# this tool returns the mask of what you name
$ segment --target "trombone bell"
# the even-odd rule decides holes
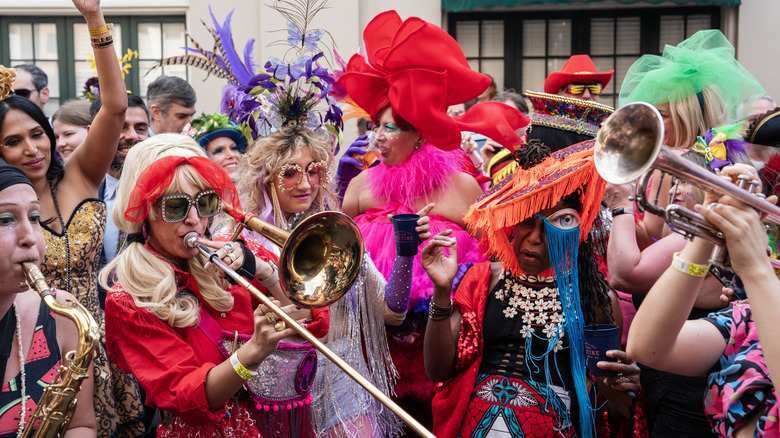
[[[352,284],[357,278],[362,267],[364,251],[362,235],[358,227],[348,216],[340,212],[328,211],[315,214],[306,219],[290,232],[281,229],[248,214],[243,217],[242,224],[256,232],[261,234],[282,248],[279,260],[279,276],[282,289],[286,296],[301,307],[312,309],[327,306],[339,299],[350,290]]]

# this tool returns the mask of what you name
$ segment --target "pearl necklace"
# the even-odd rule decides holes
[[[23,344],[21,330],[21,318],[19,314],[17,305],[14,301],[13,306],[16,319],[16,331],[18,344],[21,380],[20,415],[20,420],[18,430],[16,436],[17,438],[21,437],[24,430],[25,422],[25,415],[26,411],[25,407],[26,389],[26,382],[25,367],[23,349]]]

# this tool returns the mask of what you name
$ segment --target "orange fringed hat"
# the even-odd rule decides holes
[[[601,203],[607,183],[597,173],[593,158],[594,140],[588,140],[554,152],[540,163],[526,170],[516,172],[493,187],[474,203],[464,218],[467,225],[477,231],[481,232],[481,245],[483,250],[493,256],[516,275],[521,274],[509,235],[514,226],[542,210],[553,207],[563,198],[581,188],[583,189],[581,199],[583,206],[580,215],[580,243],[586,239],[594,221],[599,213]]]

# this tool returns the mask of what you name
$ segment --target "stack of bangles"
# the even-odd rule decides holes
[[[101,27],[97,28],[90,28],[89,31],[91,38],[91,43],[93,48],[96,49],[105,48],[113,45],[113,40],[112,35],[108,33],[110,29],[110,24],[106,24]],[[102,37],[99,35],[104,35]]]
[[[450,304],[446,307],[438,306],[432,299],[430,303],[429,312],[429,318],[434,321],[437,321],[449,319],[452,314],[452,301],[450,298]]]

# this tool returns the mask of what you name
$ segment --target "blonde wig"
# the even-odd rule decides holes
[[[178,285],[173,268],[168,262],[150,251],[141,242],[132,242],[100,272],[100,284],[106,289],[111,289],[115,282],[134,299],[136,305],[149,311],[174,328],[195,326],[199,321],[200,303],[192,294],[177,294]],[[125,220],[124,213],[131,193],[141,173],[157,159],[168,156],[206,156],[199,145],[189,137],[177,134],[159,134],[134,146],[128,153],[118,187],[114,207],[111,213],[115,223],[120,230],[127,233],[141,233],[143,224]],[[221,287],[216,268],[204,269],[204,260],[199,256],[188,260],[188,272],[195,277],[201,294],[206,302],[218,311],[228,311],[232,309],[233,297]],[[202,190],[210,187],[202,176],[189,165],[183,165],[176,168],[174,179],[169,187],[164,190],[162,196],[183,191],[188,184]],[[153,208],[145,222],[160,220],[157,212]]]
[[[330,178],[333,155],[333,146],[330,138],[319,135],[307,128],[285,126],[275,133],[257,140],[242,157],[240,174],[237,186],[242,203],[246,212],[252,213],[264,220],[280,226],[286,224],[286,215],[291,214],[281,210],[276,193],[278,173],[283,165],[295,161],[300,155],[302,149],[308,146],[315,161],[325,161],[329,170],[327,179],[319,188],[316,198],[309,209],[303,213],[304,218],[319,211],[337,208],[338,204],[334,193],[330,185]]]
[[[669,101],[670,113],[677,145],[667,145],[676,148],[690,148],[696,141],[697,137],[705,135],[710,128],[725,124],[727,117],[727,110],[724,102],[713,87],[703,89],[701,95],[701,104],[696,94],[677,100]]]

